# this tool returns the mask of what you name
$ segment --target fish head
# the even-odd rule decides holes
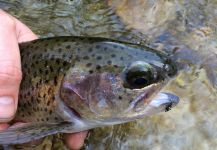
[[[60,98],[69,109],[82,119],[90,121],[111,124],[119,122],[125,122],[137,119],[142,117],[145,115],[151,115],[159,112],[166,111],[175,106],[178,102],[178,97],[165,93],[158,95],[158,98],[154,98],[159,92],[177,72],[175,65],[168,57],[167,55],[161,52],[137,45],[130,45],[108,42],[101,43],[101,49],[93,49],[92,53],[99,55],[103,58],[98,61],[96,57],[88,59],[88,62],[79,62],[69,69],[64,78],[60,90]],[[103,50],[106,46],[108,50],[106,52]],[[91,67],[86,65],[91,62]]]

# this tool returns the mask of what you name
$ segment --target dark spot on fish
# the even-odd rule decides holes
[[[54,70],[52,66],[48,67],[50,68],[50,72],[54,72]]]
[[[38,98],[36,99],[37,103],[40,103],[40,99]]]
[[[49,54],[47,54],[43,56],[45,57],[43,58],[48,59],[49,58]]]
[[[51,55],[51,56],[50,60],[53,61],[55,60],[55,55]]]
[[[69,59],[72,59],[72,55],[69,55]]]
[[[44,110],[46,113],[48,111],[46,107]]]
[[[42,71],[43,72],[41,68],[39,70],[40,75],[41,73],[42,75]]]
[[[49,79],[47,79],[43,81],[46,83],[49,83]]]
[[[108,65],[111,65],[112,63],[111,59],[110,61],[109,59],[107,62]]]
[[[34,68],[35,67],[34,63],[31,63],[31,68]]]
[[[46,44],[43,46],[47,47],[48,45],[48,43],[44,43]]]
[[[47,67],[48,66],[48,62],[46,61],[45,60],[44,67]]]
[[[47,104],[48,107],[50,105],[50,101],[48,101]]]
[[[52,110],[50,110],[49,112],[50,116],[52,114]]]
[[[45,74],[48,75],[49,73],[49,71],[47,70],[45,70]]]
[[[27,68],[28,66],[25,62],[24,64],[24,68]]]
[[[100,49],[101,46],[100,45],[96,45],[96,49]]]
[[[122,98],[122,96],[119,96],[118,99],[121,100]]]
[[[70,49],[71,47],[72,46],[68,45],[67,44],[66,49]]]
[[[58,77],[56,75],[54,78],[54,85],[56,86],[58,83]],[[49,88],[49,91],[51,94],[50,90]]]
[[[64,68],[68,63],[67,61],[64,61],[63,64]]]
[[[65,52],[62,56],[64,59],[66,57],[66,53]]]
[[[107,51],[108,48],[106,47],[104,47],[104,51]]]
[[[23,106],[25,109],[27,107],[26,103],[24,103]]]
[[[93,63],[88,63],[87,62],[86,67],[90,67],[92,64]]]
[[[88,51],[91,52],[94,50],[91,48],[89,48]]]
[[[58,118],[57,117],[54,118],[57,122]]]
[[[121,55],[120,60],[124,60],[124,59]]]
[[[114,68],[118,68],[118,65],[114,65],[113,64]]]
[[[30,68],[28,68],[27,71],[28,74],[32,73],[31,72]]]
[[[64,42],[67,42],[68,40],[69,39],[64,39]]]
[[[57,47],[58,45],[60,48],[61,44],[62,43],[57,43]]]
[[[37,77],[37,73],[35,71],[33,74],[34,77]]]
[[[62,48],[59,48],[58,51],[60,54],[62,52]]]
[[[76,61],[80,62],[80,58],[79,55],[76,55]]]
[[[117,48],[117,45],[113,45],[114,48]]]
[[[56,59],[56,63],[59,64],[60,64],[60,60],[58,59]]]
[[[92,74],[93,72],[93,70],[89,70],[89,73]]]
[[[36,57],[36,55],[34,55],[33,54],[32,59],[35,59]]]
[[[99,66],[98,64],[96,67],[97,70],[100,70],[101,68],[100,64]]]
[[[115,54],[111,54],[111,58],[112,56],[113,58],[117,56]]]
[[[42,58],[42,54],[39,54],[38,58],[40,58],[38,59]]]
[[[102,56],[97,56],[96,58],[97,60],[101,60],[102,58]]]
[[[90,55],[93,57],[95,57],[95,54]]]
[[[90,58],[88,56],[84,56],[83,58],[84,60],[88,60]]]

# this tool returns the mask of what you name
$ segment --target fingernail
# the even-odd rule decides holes
[[[9,121],[9,118],[10,120],[13,116],[15,112],[15,110],[14,101],[12,97],[8,96],[3,96],[1,97],[0,98],[0,122],[5,121]]]

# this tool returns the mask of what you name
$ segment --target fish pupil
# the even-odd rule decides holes
[[[148,84],[147,78],[146,80],[144,77],[137,77],[139,78],[135,78],[133,83],[137,86],[139,87],[143,87]]]
[[[148,71],[135,70],[137,71],[134,70],[134,71],[131,72],[131,71],[127,73],[126,78],[127,83],[128,81],[129,88],[134,89],[138,89],[143,88],[148,85],[153,81],[152,77],[152,73],[148,70]]]

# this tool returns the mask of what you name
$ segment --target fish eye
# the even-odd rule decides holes
[[[153,66],[145,62],[141,61],[137,61],[133,63],[124,70],[124,86],[131,89],[139,89],[144,88],[144,87],[149,85],[155,81],[156,76],[157,72],[154,70]]]

